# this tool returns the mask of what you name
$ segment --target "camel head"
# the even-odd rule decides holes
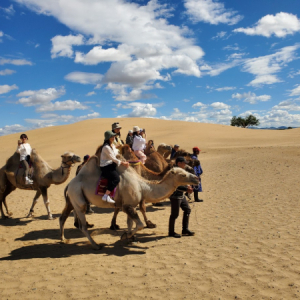
[[[81,158],[73,153],[74,152],[65,152],[62,156],[61,154],[62,159],[62,163],[69,165],[70,165],[81,162]]]
[[[126,144],[121,147],[120,148],[119,150],[121,154],[126,160],[135,161],[139,160],[134,153],[128,144]]]
[[[189,184],[193,185],[197,185],[199,184],[199,180],[197,176],[193,174],[189,173],[185,170],[181,168],[177,167],[174,167],[170,172],[170,174],[174,180],[174,184],[175,182],[176,186],[185,185],[189,185]]]

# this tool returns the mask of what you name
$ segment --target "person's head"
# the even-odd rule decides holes
[[[179,145],[175,144],[174,146],[174,150],[177,152],[179,149]]]
[[[128,133],[128,135],[132,136],[133,135],[133,131],[131,130],[129,130]]]
[[[112,131],[115,133],[119,133],[122,127],[120,126],[118,122],[116,122],[112,124]]]
[[[193,149],[192,149],[194,154],[198,155],[199,154],[201,150],[197,147],[193,147]]]
[[[117,134],[110,130],[108,131],[106,131],[104,135],[105,140],[104,144],[108,143],[110,146],[114,141],[114,139],[116,135]]]
[[[83,159],[84,161],[84,163],[88,161],[90,157],[89,155],[85,155]]]
[[[20,140],[21,138],[22,143],[26,143],[28,139],[27,135],[23,133],[23,134],[20,135]]]
[[[184,157],[180,156],[178,158],[177,156],[175,163],[177,164],[175,165],[181,168],[184,169],[187,163],[188,163],[185,159]]]
[[[136,135],[140,135],[140,130],[142,130],[138,127],[140,126],[134,126],[133,129],[133,135],[135,136]]]

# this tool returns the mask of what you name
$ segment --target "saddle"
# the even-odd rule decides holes
[[[94,194],[102,197],[106,192],[108,184],[108,179],[105,178],[101,176],[97,184],[96,190]],[[113,197],[115,196],[116,192],[116,191],[118,187],[117,187],[111,192],[110,197],[114,198]]]

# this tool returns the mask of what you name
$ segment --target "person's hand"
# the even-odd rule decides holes
[[[121,162],[121,165],[125,166],[127,168],[129,166],[129,162]]]
[[[193,191],[193,189],[189,184],[187,188],[187,193],[191,194]]]

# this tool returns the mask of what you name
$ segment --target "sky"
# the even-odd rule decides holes
[[[253,0],[249,1],[233,0],[152,0],[148,1],[138,0],[0,0],[0,136],[43,127],[67,124],[94,118],[142,117],[228,125],[233,116],[243,117],[252,114],[260,120],[259,127],[300,126],[300,17],[300,0]]]

